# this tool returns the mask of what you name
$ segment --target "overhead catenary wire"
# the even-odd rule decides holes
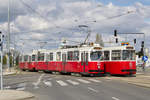
[[[54,25],[56,29],[57,28],[68,29],[70,28],[65,28],[58,26],[54,23],[51,22],[48,18],[44,16],[36,10],[34,9],[28,4],[22,0],[19,1],[25,6],[25,7],[29,9],[33,12],[37,14],[38,16],[46,21],[47,21]],[[134,11],[127,11],[129,12],[118,15],[110,17],[108,17],[105,19],[102,20],[107,20],[116,18],[129,14],[133,12]],[[31,30],[26,32],[35,32],[40,31],[37,33],[42,33],[40,32],[45,33],[50,33],[48,32],[44,31],[46,32],[42,31],[44,29],[40,30]],[[95,23],[99,21],[100,20],[92,20],[94,21],[90,21]],[[79,22],[80,22],[80,21],[79,20]],[[59,32],[58,31],[58,33],[59,33]]]
[[[24,6],[28,8],[33,12],[35,13],[43,19],[47,21],[49,21],[49,19],[48,19],[44,16],[42,15],[34,9],[29,5],[22,0],[19,0]]]
[[[55,28],[59,28],[59,29],[69,29],[70,28],[62,27],[62,26],[57,26],[55,23],[52,23],[48,18],[39,13],[39,12],[34,9],[28,4],[22,0],[19,0],[26,8],[30,9],[33,12],[36,13],[40,17],[46,21],[50,22],[52,24],[55,26]],[[118,17],[124,16],[124,15],[130,14],[130,13],[133,13],[133,11],[129,11],[127,13],[120,14],[115,16],[112,16],[112,17],[108,17],[106,19],[103,19],[103,22],[104,20],[114,19],[114,18],[118,18]],[[93,20],[88,22],[92,22],[92,23],[95,23],[101,20]],[[77,22],[83,22],[78,20]],[[47,32],[44,32],[44,33],[47,33]],[[76,22],[76,21],[75,21]],[[86,21],[87,22],[87,21]],[[88,23],[87,23],[88,24]],[[43,32],[42,32],[43,33]]]
[[[51,21],[46,17],[44,16],[34,9],[28,4],[22,0],[19,0],[25,7],[29,9],[33,12],[35,13],[40,17],[46,21],[47,21],[52,24],[53,24],[56,29],[57,28],[68,29],[66,28],[61,26],[57,26],[55,23],[51,23],[53,22]]]

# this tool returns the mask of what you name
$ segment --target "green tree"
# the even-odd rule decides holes
[[[5,56],[3,56],[3,64],[6,65],[7,63],[7,57]]]

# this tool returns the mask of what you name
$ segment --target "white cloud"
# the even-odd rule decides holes
[[[38,33],[32,33],[30,34],[32,38],[33,39],[41,40],[45,38],[44,34]]]
[[[148,26],[143,27],[145,28],[141,28],[141,32],[145,33],[146,35],[146,37],[150,37],[150,25]]]
[[[31,16],[25,15],[27,16],[17,16],[19,17],[15,20],[16,26],[22,28],[20,29],[29,30],[36,30],[41,29],[48,28],[49,25],[48,22],[47,22],[39,17]]]
[[[76,40],[80,39],[81,40],[85,38],[87,34],[88,33],[81,32],[83,33],[80,33],[81,29],[79,29],[78,25],[87,24],[92,31],[90,40],[95,40],[94,36],[95,36],[96,33],[100,33],[104,36],[104,41],[108,39],[109,41],[108,36],[112,37],[114,28],[119,30],[119,32],[145,32],[149,38],[150,36],[149,34],[150,24],[144,20],[150,17],[150,6],[146,5],[148,6],[142,4],[138,2],[133,5],[127,6],[121,7],[123,6],[117,6],[112,3],[105,5],[103,3],[99,3],[90,1],[76,0],[59,0],[53,1],[55,0],[31,1],[27,0],[29,1],[24,0],[24,2],[28,3],[30,6],[38,12],[38,14],[26,7],[17,0],[15,0],[12,7],[19,14],[16,14],[14,19],[11,20],[11,24],[13,24],[14,30],[14,32],[22,32],[17,35],[21,35],[21,38],[25,38],[38,39],[46,40],[51,39],[50,42],[54,42],[54,40],[61,40],[62,37],[68,38],[72,40]],[[5,20],[1,21],[0,20],[1,24],[0,26],[3,30],[7,30],[7,12],[7,0],[6,1],[2,0],[0,0],[0,16],[4,14],[5,12]],[[30,47],[36,48],[33,40],[30,44]],[[134,11],[133,13],[127,14],[128,11]],[[36,30],[33,32],[29,32],[27,31],[32,31],[30,30]],[[23,34],[22,31],[26,31]],[[18,39],[19,42],[19,36],[17,39]],[[124,38],[123,36],[121,39]],[[2,10],[5,9],[5,11]]]

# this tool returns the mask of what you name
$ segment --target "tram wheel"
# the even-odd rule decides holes
[[[27,71],[24,69],[22,69],[22,71]]]
[[[71,73],[69,72],[60,72],[60,74],[65,75],[71,75]]]

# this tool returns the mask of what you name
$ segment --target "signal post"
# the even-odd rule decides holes
[[[143,56],[144,54],[144,48],[145,50],[144,46],[145,38],[145,34],[143,33],[118,33],[117,30],[114,30],[114,35],[116,40],[115,40],[117,44],[118,42],[117,34],[129,34],[136,35],[136,34],[140,35],[144,35],[144,41],[141,42],[141,52]],[[134,44],[136,44],[136,37],[134,40]],[[127,45],[128,43],[127,42],[123,45]]]
[[[0,72],[0,76],[1,80],[0,78],[1,84],[1,90],[3,90],[3,40],[4,36],[0,30],[0,59],[1,57],[0,62],[0,70],[1,70]]]

